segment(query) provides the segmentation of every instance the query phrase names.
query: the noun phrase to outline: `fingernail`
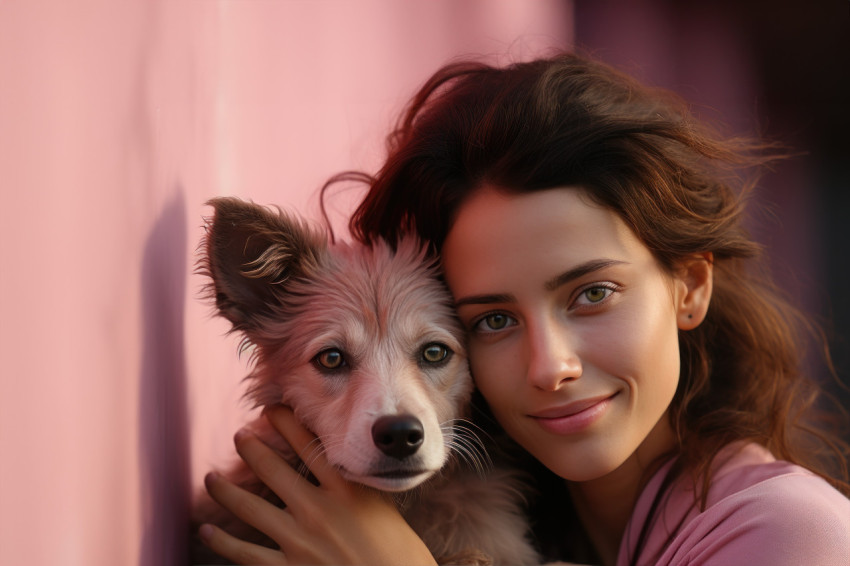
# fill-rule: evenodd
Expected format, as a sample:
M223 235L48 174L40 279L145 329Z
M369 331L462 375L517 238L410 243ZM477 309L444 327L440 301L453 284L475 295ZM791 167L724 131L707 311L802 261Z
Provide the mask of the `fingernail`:
M238 443L243 440L252 436L253 436L253 432L247 428L242 428L237 431L234 437L234 441Z
M265 415L272 413L278 412L284 409L289 408L282 404L276 403L274 404L266 405L263 409L262 413Z
M210 484L218 480L220 476L219 475L218 473L213 471L214 472L209 472L204 478L204 482L205 486L209 487Z
M211 538L214 533L214 530L212 526L208 524L202 524L199 529L199 535L202 541L205 543L209 542Z

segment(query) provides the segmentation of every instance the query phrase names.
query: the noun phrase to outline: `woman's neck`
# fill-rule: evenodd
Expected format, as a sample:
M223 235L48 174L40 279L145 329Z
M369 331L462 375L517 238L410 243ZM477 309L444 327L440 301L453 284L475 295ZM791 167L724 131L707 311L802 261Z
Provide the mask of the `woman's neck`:
M613 566L616 562L621 541L636 502L642 490L652 475L663 463L665 454L669 454L676 444L665 415L640 446L622 465L612 472L600 478L584 482L568 482L568 488L578 516L602 562L603 566Z

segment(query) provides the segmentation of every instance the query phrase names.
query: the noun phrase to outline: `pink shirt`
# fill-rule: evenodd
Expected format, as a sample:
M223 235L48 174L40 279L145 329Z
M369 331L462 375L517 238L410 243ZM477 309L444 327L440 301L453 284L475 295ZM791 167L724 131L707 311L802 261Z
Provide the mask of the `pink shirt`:
M765 448L755 444L734 444L721 452L704 512L694 505L694 491L684 482L678 482L658 507L663 508L650 530L638 565L784 566L850 566L850 501L821 478L801 467L774 458ZM668 464L654 475L640 496L621 543L617 566L627 566L653 501L669 468ZM663 548L670 534L675 531L671 544Z

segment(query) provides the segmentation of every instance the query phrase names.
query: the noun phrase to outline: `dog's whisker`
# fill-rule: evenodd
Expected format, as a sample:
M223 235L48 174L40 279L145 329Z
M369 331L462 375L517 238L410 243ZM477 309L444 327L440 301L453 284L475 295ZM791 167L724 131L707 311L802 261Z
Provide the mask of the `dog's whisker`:
M463 451L467 454L467 458L472 461L477 471L483 476L487 474L489 470L493 469L494 465L490 455L486 452L481 445L476 443L465 437L459 437L457 440L458 447L462 447Z
M475 444L482 452L486 452L485 444L479 435L479 431L489 439L492 440L489 434L473 422L466 419L459 418L448 421L443 424L454 432L454 436L461 437Z
M464 418L457 418L446 422L452 425L465 430L470 434L480 439L479 433L491 441L495 442L492 436L487 431L470 419Z
M340 434L336 435L329 435L322 439L315 438L308 446L313 446L309 453L305 455L305 459L301 463L299 471L302 475L306 475L311 467L317 459L323 455L327 455L334 452L338 447L342 447L345 442L345 435Z
M480 463L475 454L470 453L470 449L461 443L452 441L448 444L447 448L461 460L467 464L470 467L476 470L476 472L480 472Z
M482 429L466 419L453 419L443 423L440 428L443 432L445 445L448 450L458 455L461 460L465 462L481 476L485 476L489 470L493 468L493 462L486 450L484 443L473 428Z
M319 457L326 452L326 448L317 437L309 443L305 449L305 456L299 460L299 463L297 469L298 475L294 481L296 482L300 481L302 477L307 477L310 473L310 467L315 461Z
M304 464L308 469L320 457L327 454L328 450L328 446L317 438L308 445L311 448L309 452L305 452Z
M492 462L486 453L479 450L477 446L469 443L467 439L459 438L453 442L452 447L453 451L463 460L467 462L479 475L484 476L487 474L488 470L492 468Z

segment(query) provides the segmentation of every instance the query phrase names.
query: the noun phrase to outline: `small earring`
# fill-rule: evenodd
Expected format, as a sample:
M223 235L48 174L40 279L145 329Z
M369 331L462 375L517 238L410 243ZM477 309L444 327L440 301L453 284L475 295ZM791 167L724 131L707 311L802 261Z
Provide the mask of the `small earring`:
M692 319L692 314L688 314L688 319Z

